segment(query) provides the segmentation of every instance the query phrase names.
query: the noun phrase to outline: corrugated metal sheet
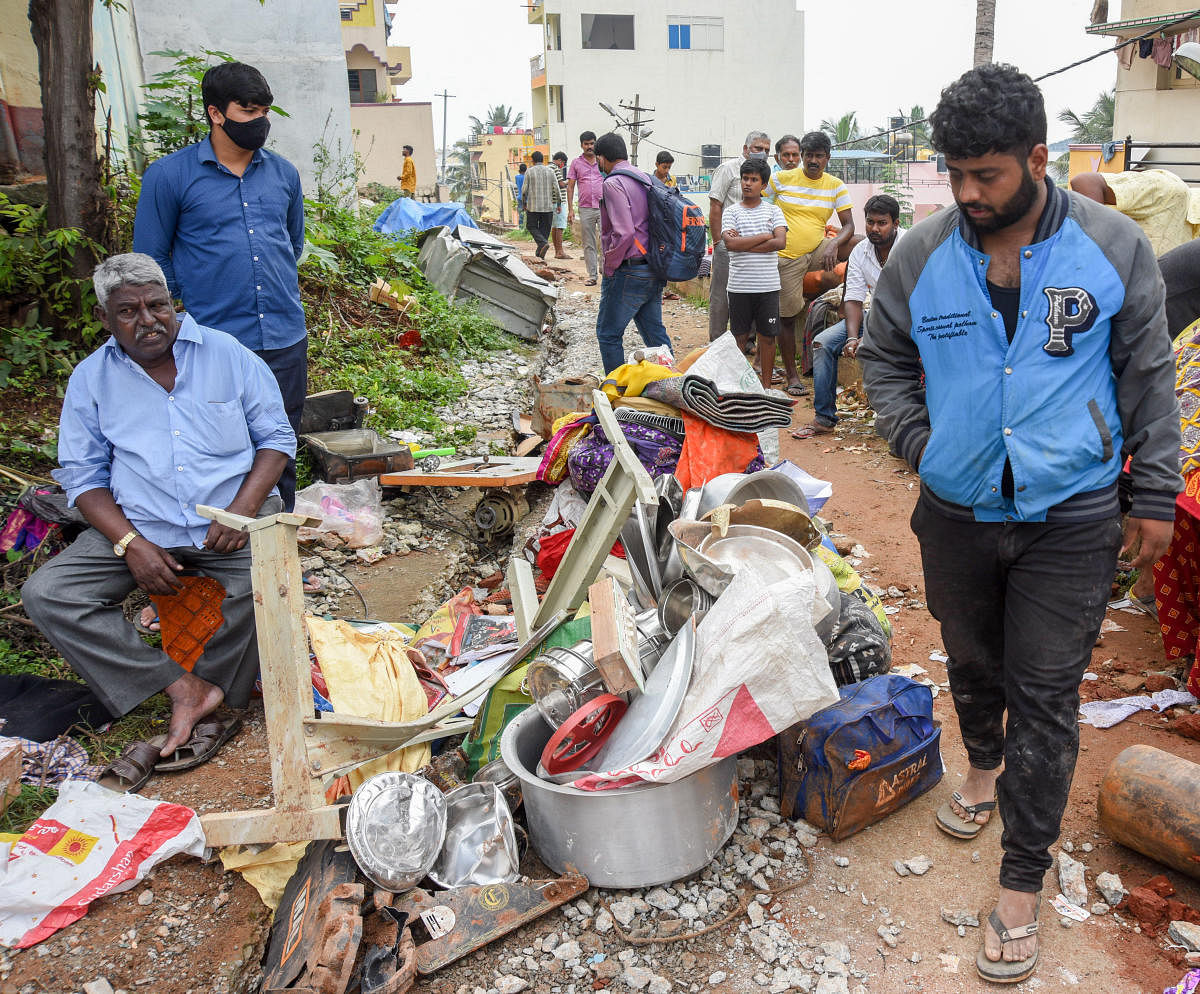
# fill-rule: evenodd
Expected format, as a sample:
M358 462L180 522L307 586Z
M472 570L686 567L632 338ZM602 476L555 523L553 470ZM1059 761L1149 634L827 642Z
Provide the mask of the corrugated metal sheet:
M537 340L543 327L553 316L553 308L557 300L557 288L528 268L507 245L485 244L478 231L468 231L473 244L467 245L443 226L426 232L421 241L418 264L428 280L449 299L466 296L476 300L482 313L491 317L510 333L530 341Z

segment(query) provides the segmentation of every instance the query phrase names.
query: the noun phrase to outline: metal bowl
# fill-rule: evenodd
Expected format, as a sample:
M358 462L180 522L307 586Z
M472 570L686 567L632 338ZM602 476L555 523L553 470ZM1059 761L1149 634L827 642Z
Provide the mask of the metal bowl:
M762 470L752 474L744 475L734 483L723 503L730 503L740 506L748 500L756 498L781 501L793 505L806 513L810 513L808 502L801 487L789 477L780 472L772 470Z
M714 598L690 577L681 577L665 589L658 608L658 617L661 627L670 635L677 633L693 614L704 611L714 603Z
M499 788L509 805L510 809L514 812L520 807L522 800L520 781L507 766L502 759L497 759L480 768L472 779L472 783L493 783Z
M444 795L431 782L407 773L388 771L370 778L355 791L348 808L345 834L348 845L360 869L375 885L390 891L404 891L416 885L429 871L439 856L446 831L447 809Z

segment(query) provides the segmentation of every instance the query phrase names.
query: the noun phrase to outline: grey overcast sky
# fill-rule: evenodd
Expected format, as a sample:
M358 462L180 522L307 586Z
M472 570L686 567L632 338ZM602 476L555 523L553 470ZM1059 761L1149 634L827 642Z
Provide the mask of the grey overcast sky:
M815 129L823 118L836 118L853 109L864 129L884 125L888 116L919 103L930 113L942 87L971 66L975 0L845 0L839 3L798 1L798 8L805 11L805 122L796 122L795 131ZM399 91L405 101L433 101L435 139L441 141L442 101L433 97L434 91L455 94L448 107L448 134L451 141L466 135L469 115L483 116L490 104L513 104L530 124L529 59L540 50L540 29L528 23L524 0L439 0L433 3L396 3L392 44L412 46L413 79ZM1093 0L998 0L994 56L1036 76L1111 46L1115 41L1084 33ZM1117 71L1116 56L1109 54L1044 82L1051 141L1066 137L1067 131L1055 118L1067 106L1082 114L1102 91L1113 87ZM742 0L728 0L728 18L741 17L754 6ZM1119 17L1120 0L1111 0L1110 21ZM696 93L698 111L703 107L704 93ZM765 77L764 90L780 82ZM747 129L754 125L752 112L747 114Z

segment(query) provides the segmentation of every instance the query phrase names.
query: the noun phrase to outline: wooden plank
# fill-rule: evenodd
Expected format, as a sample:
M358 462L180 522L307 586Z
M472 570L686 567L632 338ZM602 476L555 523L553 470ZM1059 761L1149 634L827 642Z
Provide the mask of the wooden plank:
M638 635L632 607L623 595L612 577L606 575L589 587L588 598L591 610L591 633L594 661L606 689L614 695L644 689L637 643Z
M380 474L379 481L381 486L402 486L406 485L425 486L498 487L523 485L536 481L536 473L541 461L538 457L506 457L469 471L462 468L480 465L481 459L468 459L442 464L437 470L430 472L418 469L395 473Z
M201 823L207 846L214 849L229 846L326 839L338 839L342 837L341 815L345 805L322 805L318 807L286 809L280 807L201 815Z
M19 743L14 742L0 748L0 813L4 812L10 800L19 795L21 791L20 775L21 777L23 750Z
M534 618L538 610L538 598L531 563L523 556L511 557L507 578L518 639L525 642L534 626Z

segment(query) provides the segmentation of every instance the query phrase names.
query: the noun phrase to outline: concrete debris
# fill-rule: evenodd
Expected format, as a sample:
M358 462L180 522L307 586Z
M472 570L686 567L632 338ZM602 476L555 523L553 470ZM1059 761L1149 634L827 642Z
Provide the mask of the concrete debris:
M1189 951L1200 952L1200 926L1186 921L1171 921L1168 927L1168 936L1175 942L1186 947Z
M1110 872L1101 872L1095 879L1095 885L1107 904L1113 907L1121 903L1127 893L1118 874Z
M910 873L918 876L922 876L932 868L932 861L926 855L922 854L904 861L904 865Z
M1061 891L1064 897L1072 904L1080 908L1085 908L1088 902L1088 891L1085 879L1085 866L1064 852L1059 852L1057 859L1058 877Z

